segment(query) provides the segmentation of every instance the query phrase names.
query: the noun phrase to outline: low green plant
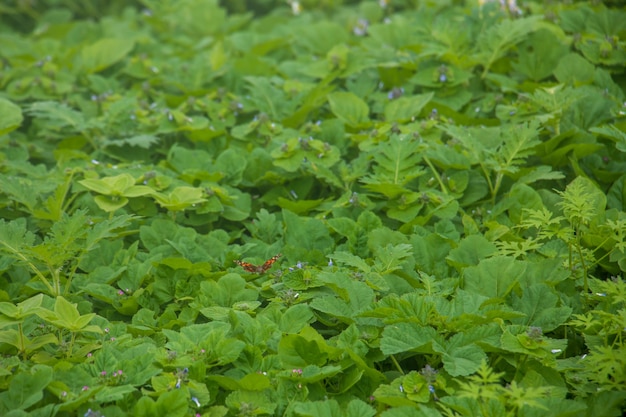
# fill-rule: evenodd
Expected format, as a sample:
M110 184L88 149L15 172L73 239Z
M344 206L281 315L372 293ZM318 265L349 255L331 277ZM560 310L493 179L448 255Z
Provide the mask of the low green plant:
M626 174L624 106L625 12L609 4L532 2L503 6L498 2L263 2L242 14L242 2L222 6L215 0L114 2L98 8L67 1L9 4L0 10L0 379L0 415L95 416L447 416L621 416L626 409L624 347L625 310L624 193Z

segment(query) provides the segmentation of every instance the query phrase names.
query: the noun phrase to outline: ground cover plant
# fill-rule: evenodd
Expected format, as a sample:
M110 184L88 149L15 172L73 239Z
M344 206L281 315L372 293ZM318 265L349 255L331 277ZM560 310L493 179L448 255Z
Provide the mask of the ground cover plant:
M0 416L403 416L621 416L626 409L626 215L626 101L626 12L615 3L585 2L359 1L259 2L199 0L84 2L52 0L37 2L7 1L0 13Z

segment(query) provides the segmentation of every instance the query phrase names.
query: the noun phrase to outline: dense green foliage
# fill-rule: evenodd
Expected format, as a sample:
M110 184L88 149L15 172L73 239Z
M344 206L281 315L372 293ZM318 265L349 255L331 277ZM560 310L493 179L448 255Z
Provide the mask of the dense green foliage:
M466 1L258 2L255 11L242 12L252 1L185 0L88 2L52 0L38 2L8 1L0 11L0 416L374 416L621 416L626 409L626 213L626 11L590 2L525 2L524 9Z

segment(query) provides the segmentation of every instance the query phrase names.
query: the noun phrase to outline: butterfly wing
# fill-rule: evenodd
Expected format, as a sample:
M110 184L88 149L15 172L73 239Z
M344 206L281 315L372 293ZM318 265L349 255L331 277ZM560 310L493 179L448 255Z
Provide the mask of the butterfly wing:
M271 268L271 267L276 261L278 259L283 255L281 254L277 254L271 258L261 265L257 265L239 260L234 260L233 262L242 267L246 271L252 273L256 273L260 274L264 273Z

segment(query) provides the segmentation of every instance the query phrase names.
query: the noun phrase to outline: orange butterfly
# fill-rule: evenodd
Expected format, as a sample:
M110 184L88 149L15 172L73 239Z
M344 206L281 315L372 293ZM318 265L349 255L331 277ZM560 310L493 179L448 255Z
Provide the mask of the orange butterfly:
M261 265L256 265L238 260L234 260L233 262L242 267L246 272L261 274L266 272L276 261L276 260L283 255L279 253L271 258Z

